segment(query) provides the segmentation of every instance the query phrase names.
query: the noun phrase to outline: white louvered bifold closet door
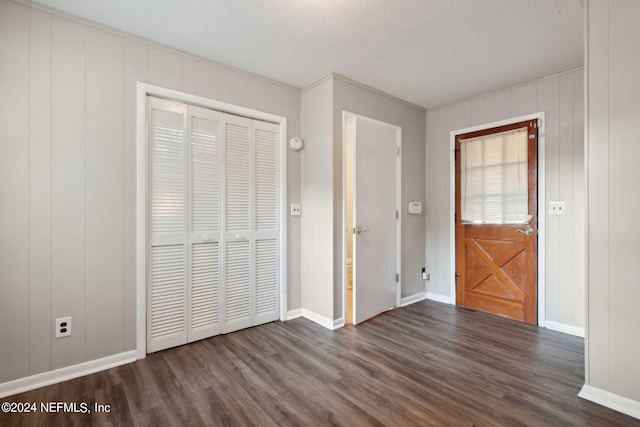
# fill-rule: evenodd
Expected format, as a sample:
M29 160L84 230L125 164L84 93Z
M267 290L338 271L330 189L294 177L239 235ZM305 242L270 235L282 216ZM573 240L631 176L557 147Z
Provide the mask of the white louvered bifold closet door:
M189 106L190 181L189 194L190 205L189 242L190 251L189 280L188 340L193 341L209 337L221 333L221 309L220 230L221 218L220 211L221 197L222 121L222 114L211 110Z
M240 117L225 115L225 252L224 325L223 329L225 333L252 326L252 278L253 274L251 253L252 245L251 221L252 191L252 120Z
M187 193L186 145L187 137L187 118L185 105L158 99L151 99L149 105L149 160L150 178L148 182L150 231L149 236L150 250L148 266L147 309L147 350L151 352L187 343L187 241L186 237Z
M279 319L278 174L277 146L279 126L210 110L149 97L149 204L150 234L148 295L147 350L151 352Z
M277 157L278 125L254 121L254 166L255 220L253 225L255 244L255 289L254 324L260 324L278 319L279 300L278 295L278 210Z
M277 203L278 197L277 174L277 125L225 114L225 262L224 313L223 332L229 332L278 319L278 278Z

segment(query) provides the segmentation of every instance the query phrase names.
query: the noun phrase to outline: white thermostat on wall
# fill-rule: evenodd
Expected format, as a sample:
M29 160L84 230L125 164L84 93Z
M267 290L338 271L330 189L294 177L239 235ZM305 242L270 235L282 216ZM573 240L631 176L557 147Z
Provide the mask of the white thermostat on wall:
M421 202L409 202L408 207L408 213L411 214L417 215L422 213L422 207Z

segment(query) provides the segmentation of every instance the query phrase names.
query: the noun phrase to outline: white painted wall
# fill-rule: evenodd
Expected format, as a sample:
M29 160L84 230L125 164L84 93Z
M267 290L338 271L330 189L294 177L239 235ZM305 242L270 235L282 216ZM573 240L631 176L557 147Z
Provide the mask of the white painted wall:
M332 79L325 79L315 85L304 90L302 94L302 121L304 144L302 152L302 305L308 317L328 327L334 319L333 297L334 257L334 248L332 238L334 226L333 219L334 201L333 142L332 138L333 120L332 113L334 84Z
M579 69L494 93L428 111L426 115L427 143L426 164L426 264L432 278L427 283L427 292L434 298L448 300L452 299L451 290L450 204L450 131L544 111L546 118L544 156L547 201L566 201L567 216L549 216L545 211L546 232L546 318L550 326L575 332L583 330L585 323L584 298L585 280L584 265L584 169L583 70Z
M614 407L626 400L626 412L640 418L640 371L637 367L640 356L640 341L637 336L640 325L640 285L636 268L640 256L640 224L634 216L640 209L640 194L636 187L640 179L640 169L637 165L640 154L640 135L638 128L640 113L640 57L637 50L640 45L640 3L635 0L590 0L586 3L587 13L587 44L585 65L587 70L587 103L588 237L588 303L586 387L589 398ZM625 406L615 408L625 411Z
M287 117L289 136L301 135L300 90L278 83L49 12L5 0L0 0L0 198L0 340L0 383L135 349L136 211L136 82L141 81ZM288 300L290 309L301 308L300 281L300 218L289 218ZM288 152L288 200L300 200L300 153ZM53 319L64 316L73 316L72 337L53 341Z

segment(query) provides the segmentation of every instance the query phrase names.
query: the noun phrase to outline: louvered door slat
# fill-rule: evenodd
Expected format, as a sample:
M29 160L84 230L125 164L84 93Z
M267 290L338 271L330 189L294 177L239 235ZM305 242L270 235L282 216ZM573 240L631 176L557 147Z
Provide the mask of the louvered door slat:
M185 201L186 187L184 157L185 153L184 117L183 113L156 108L152 108L151 113L150 145L151 151L150 161L151 165L151 224L152 232L177 232L185 230Z
M254 147L255 157L254 171L255 207L255 231L254 235L255 243L255 251L254 268L255 274L253 315L255 324L260 324L279 319L279 307L278 282L279 278L278 263L278 160L277 155L278 129L276 125L262 122L254 121Z
M227 123L226 126L225 147L226 193L226 230L250 230L250 127Z
M255 216L256 230L260 231L265 230L276 230L277 224L277 141L275 132L268 131L261 129L255 129L255 181L256 209Z
M218 145L219 121L198 117L192 117L191 126L191 177L192 187L191 191L192 231L219 231L219 227L220 161L218 153L219 149Z
M256 318L255 324L259 324L272 321L278 319L278 283L277 260L277 240L272 239L268 240L260 240L256 242L255 282L256 294L255 312Z
M234 241L226 243L225 266L225 303L224 310L225 312L223 330L225 333L251 326L250 297L250 273L251 269L250 256L250 241Z
M185 254L184 245L176 245L172 246L156 246L151 249L150 300L150 310L149 351L155 351L187 343L185 325L186 308L185 301L186 296L185 289Z
M220 307L219 258L219 244L215 243L198 244L192 245L191 278L190 322L189 339L191 341L212 336L221 332L220 319Z

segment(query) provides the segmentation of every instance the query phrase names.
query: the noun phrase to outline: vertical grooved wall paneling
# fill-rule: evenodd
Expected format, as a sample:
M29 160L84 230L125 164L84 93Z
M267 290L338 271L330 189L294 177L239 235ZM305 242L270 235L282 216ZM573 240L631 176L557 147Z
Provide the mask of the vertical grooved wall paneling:
M331 285L334 281L333 241L330 237L333 233L333 153L332 140L333 80L326 80L304 91L302 95L303 104L302 115L305 143L304 149L300 153L302 161L302 171L301 200L303 212L301 219L302 239L301 243L302 261L302 287L301 291L302 307L329 320L334 320L333 301L333 290Z
M125 277L124 290L124 319L123 326L125 339L124 344L125 349L131 349L135 347L136 341L136 330L128 325L135 325L136 319L136 201L136 178L137 174L136 157L137 142L136 117L137 102L136 89L138 81L147 81L148 67L148 58L146 45L139 42L125 39L124 44L124 195L124 254L123 252Z
M607 1L588 1L588 8L588 77L588 98L587 102L588 114L588 196L588 269L589 299L588 350L587 380L593 385L605 390L610 390L610 346L610 306L609 283L610 279L609 262L609 230L610 212L609 189L609 149L608 142L610 129L609 112L610 105L609 92L610 77L609 50L609 6Z
M0 0L0 123L0 168L3 178L0 182L0 324L13 327L0 329L0 348L0 383L136 349L136 132L137 82L145 82L287 117L289 135L301 135L300 91L198 58L192 57L86 23L10 1ZM288 274L289 309L300 308L300 266L290 262ZM300 201L300 157L289 155L289 198ZM54 340L54 318L72 316L72 336ZM289 232L290 255L299 251L300 228L294 226Z
M637 164L640 153L638 122L640 114L640 58L637 54L640 43L640 29L636 24L640 16L640 3L633 0L609 1L608 38L609 43L608 54L608 91L609 105L608 114L609 130L607 143L609 159L608 167L609 180L607 208L609 212L608 232L608 258L588 259L599 265L608 262L608 271L610 338L610 391L634 400L640 409L640 371L637 366L640 355L640 341L637 337L640 324L640 311L637 304L640 299L640 288L635 267L640 257L640 222L635 218L640 209L640 194L635 187L640 180L640 169ZM602 121L602 117L594 117L590 124L596 126ZM604 144L604 141L590 140L591 145ZM593 222L588 230L603 226Z
M569 117L561 114L561 108L566 106L561 105L561 90L567 90L560 87L560 78L542 80L537 86L537 90L540 101L539 108L545 112L545 142L544 146L546 175L546 195L547 201L561 201L562 190L560 186L560 179L552 179L559 176L561 169L560 149L561 141L561 131L568 126L560 121ZM546 247L547 256L546 269L546 277L547 283L546 294L549 301L559 301L561 294L561 288L553 285L554 279L559 280L562 274L561 251L561 238L549 238L553 236L560 236L560 232L567 232L563 228L566 217L555 216L546 221L546 234L547 238ZM561 310L567 313L571 313L572 301L568 301L564 308L547 304L547 317L556 321L561 321ZM549 210L545 208L539 215L544 214ZM566 283L566 288L571 288L570 283ZM567 124L572 126L573 119Z
M31 8L31 39L30 76L31 80L30 93L30 170L31 180L30 195L31 199L30 210L30 324L30 373L35 374L51 369L51 353L53 324L51 306L51 167L51 31L51 15Z
M124 251L124 101L124 46L122 37L88 27L86 31L86 142L86 310L92 315L87 317L87 358L92 359L107 356L115 350L124 351L124 259L122 255Z
M162 75L161 81L162 81L161 86L175 90L182 91L183 72L182 71L182 56L178 54L164 50L161 53Z
M581 219L582 224L576 225L573 244L575 248L586 248L586 237L584 231L586 227L586 218L585 213L586 201L585 152L585 120L584 97L584 78L576 78L573 82L574 86L573 95L574 136L573 141L574 149L573 186L575 217ZM586 318L585 308L586 276L586 258L583 250L583 256L574 256L573 293L575 298L572 324L579 324L581 320Z
M559 76L559 117L558 122L560 126L558 143L556 179L551 181L557 185L558 191L553 197L547 197L548 202L553 201L565 201L567 208L572 210L564 216L550 217L548 223L557 225L557 235L562 239L555 239L557 252L548 254L548 260L558 260L558 272L555 276L548 275L548 280L557 292L557 300L563 304L547 305L551 309L556 311L549 314L556 322L570 326L576 320L574 314L580 306L584 306L584 297L574 298L576 291L575 281L581 278L575 276L573 267L577 260L584 257L583 246L579 246L577 251L566 249L573 246L575 234L583 234L585 229L574 227L575 222L580 225L585 224L580 220L584 206L577 205L574 196L575 192L574 171L575 165L583 162L583 158L575 158L574 153L574 97L574 78L570 75ZM568 245L564 247L563 240L568 240ZM584 288L584 280L579 285ZM579 323L583 324L584 320Z
M147 45L148 69L147 78L146 82L158 86L162 86L163 82L163 69L162 50L155 46Z
M86 215L85 110L86 65L85 44L86 27L81 24L54 16L52 23L52 228L52 294L53 318L72 316L72 336L53 341L52 364L53 369L86 361L86 302L85 271Z
M0 359L7 368L0 368L0 381L10 380L13 372L20 376L29 373L29 298L30 294L29 287L30 268L29 251L30 236L29 231L30 211L29 110L30 99L29 76L29 46L30 32L29 11L12 3L1 2L0 7L0 90L0 127L2 134L0 142L0 216L2 223L0 230L0 272L1 276L0 299L0 322L3 332L0 349Z

